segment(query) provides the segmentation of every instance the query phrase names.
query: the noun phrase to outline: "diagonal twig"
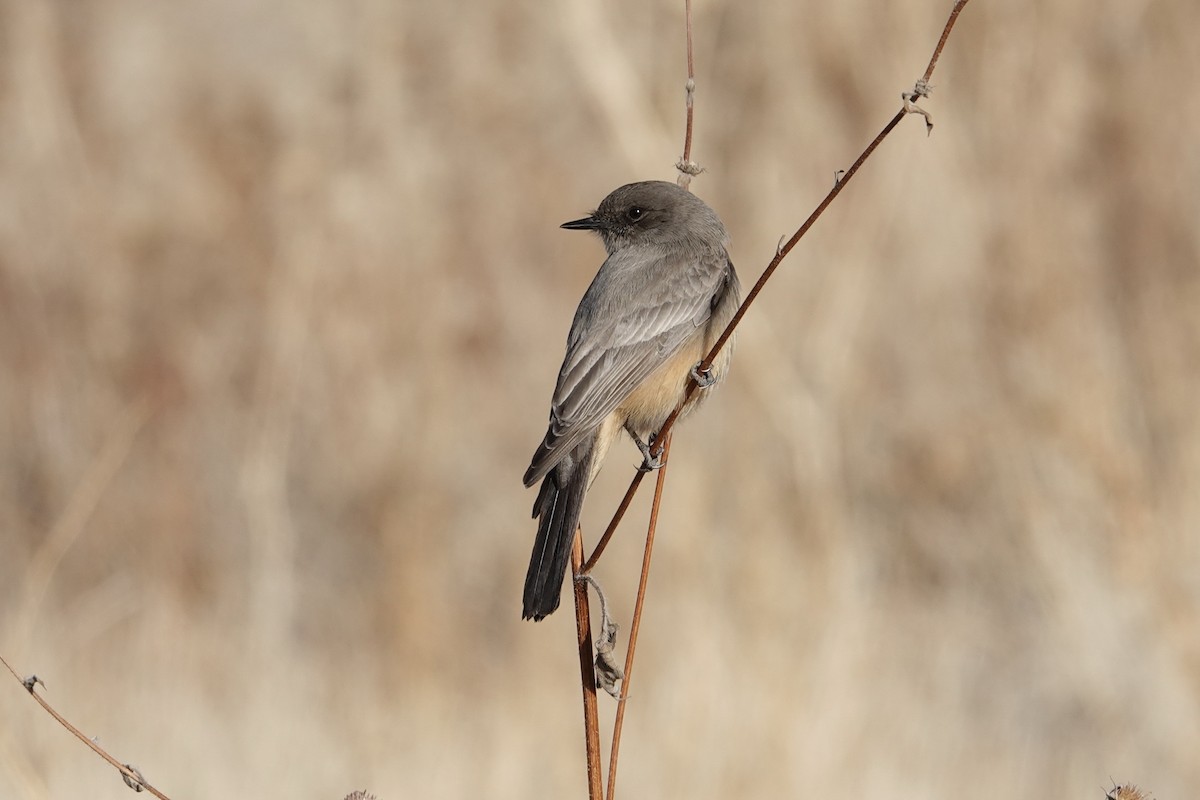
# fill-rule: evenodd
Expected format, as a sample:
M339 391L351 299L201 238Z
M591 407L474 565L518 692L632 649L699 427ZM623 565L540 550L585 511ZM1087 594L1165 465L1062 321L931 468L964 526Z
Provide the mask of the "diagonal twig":
M592 570L607 546L620 522L627 510L640 484L646 473L639 470L634 476L628 489L604 533L599 540L592 554L583 566L581 572L586 575Z
M787 241L779 246L774 256L722 334L699 366L700 372L710 366L725 345L751 305L780 264L812 226L874 151L908 113L920 113L909 107L909 102L928 93L930 79L958 16L969 0L957 0L948 18L925 72L912 91L905 92L906 106L893 117L854 162L850 168L840 175L835 185L812 213ZM613 533L620 523L640 485L644 473L638 472L633 477L625 495L591 557L587 561L584 572L593 569ZM677 409L667 419L656 435L656 442L651 449L653 456L661 455L661 444L674 425L678 415ZM698 387L694 380L689 380L685 397L689 399Z
M786 242L781 243L773 257L709 352L697 367L699 372L707 371L727 343L749 308L778 267L884 140L908 113L918 113L925 117L927 131L932 129L931 116L915 105L917 100L928 95L930 79L954 25L968 0L957 0L948 18L923 77L917 81L913 89L902 94L904 105L885 126L844 173L840 173L833 187L815 209ZM613 800L621 734L641 617L657 520L665 478L665 462L658 474L649 525L623 680L612 737L608 779L608 800ZM691 176L699 173L699 167L691 161L695 80L692 47L691 0L685 0L688 64L687 101L687 117L683 157L677 165L680 172L679 185L687 189ZM593 569L622 519L639 487L645 473L639 471L633 478L622 500L590 558L582 566L582 542L577 538L573 561L576 577ZM671 431L679 414L698 387L694 378L689 380L683 401L667 419L656 434L651 454L665 461L669 452ZM587 717L587 684L590 679L592 706L595 702L595 675L590 668L590 624L580 620L580 648L581 669L585 669L585 723L593 724ZM589 738L589 788L595 800L594 788L600 781L592 772L600 763ZM576 581L577 615L581 585L586 610L586 585Z
M88 737L53 708L36 690L37 685L42 683L35 675L22 679L5 658L0 655L0 661L31 695L56 721L120 772L124 782L136 791L147 791L160 800L171 800L166 795L148 783L137 768L129 764L124 764L118 761L92 739Z
M844 188L883 141L908 113L915 113L907 101L905 106L892 118L840 178L818 206L788 240L778 248L775 255L744 300L732 319L698 368L700 372L706 371L726 344L748 309L780 264ZM913 91L905 93L906 97L913 99L929 92L928 84L951 30L967 0L957 0L952 10L926 70ZM678 408L667 419L656 436L656 443L651 449L653 455L660 455L665 435L673 428L679 412ZM698 386L693 378L688 384L685 399L690 398Z

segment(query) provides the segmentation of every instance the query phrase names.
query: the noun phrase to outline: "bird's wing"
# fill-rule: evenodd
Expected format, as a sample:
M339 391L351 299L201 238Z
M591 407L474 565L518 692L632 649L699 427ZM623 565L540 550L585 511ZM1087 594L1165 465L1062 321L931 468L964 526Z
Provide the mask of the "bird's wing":
M581 302L568 339L567 351L554 393L548 430L523 479L528 487L543 477L558 461L594 431L646 377L666 361L710 318L712 297L721 284L729 259L724 251L659 259L650 265L633 263L635 257L619 251L607 260Z

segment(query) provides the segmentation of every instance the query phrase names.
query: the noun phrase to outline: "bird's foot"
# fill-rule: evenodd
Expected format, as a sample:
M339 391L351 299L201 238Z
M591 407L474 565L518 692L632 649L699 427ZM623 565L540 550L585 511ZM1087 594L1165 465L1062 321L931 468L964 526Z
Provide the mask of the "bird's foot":
M660 469L664 463L661 453L654 455L653 450L655 439L654 433L649 435L648 442L643 442L638 433L627 421L623 427L634 442L643 456L643 462L638 468L639 472L646 473Z
M700 389L705 389L710 387L716 383L716 378L709 366L701 370L702 362L698 362L691 370L690 375Z
M635 436L634 441L643 456L643 463L637 468L641 472L646 473L658 470L662 467L664 463L661 453L655 455L652 449L654 441L652 434L648 443Z

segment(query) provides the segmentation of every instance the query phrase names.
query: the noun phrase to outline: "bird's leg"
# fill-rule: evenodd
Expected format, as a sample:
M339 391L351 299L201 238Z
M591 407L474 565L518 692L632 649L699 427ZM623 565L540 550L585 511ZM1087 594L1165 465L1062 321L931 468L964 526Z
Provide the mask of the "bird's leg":
M703 369L701 367L703 362L698 362L691 370L690 375L700 389L705 389L710 387L716 382L716 378L712 373L711 366Z
M654 436L651 434L648 442L643 442L635 430L634 431L627 420L623 427L631 437L641 453L644 459L642 464L637 468L642 472L650 472L660 469L663 465L661 455L656 456L652 454L651 447L654 442Z

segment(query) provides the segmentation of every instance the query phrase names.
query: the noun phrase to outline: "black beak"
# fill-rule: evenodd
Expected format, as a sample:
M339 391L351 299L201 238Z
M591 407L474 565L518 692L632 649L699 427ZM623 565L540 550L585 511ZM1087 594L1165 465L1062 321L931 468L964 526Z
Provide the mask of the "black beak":
M575 230L596 230L601 227L600 223L594 215L588 217L563 223L560 227L564 229Z

